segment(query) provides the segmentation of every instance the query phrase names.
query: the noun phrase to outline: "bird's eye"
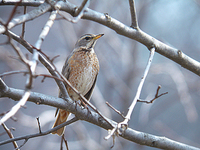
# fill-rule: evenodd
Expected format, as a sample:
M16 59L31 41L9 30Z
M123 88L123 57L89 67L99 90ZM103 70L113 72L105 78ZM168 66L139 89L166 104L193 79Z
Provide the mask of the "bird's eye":
M87 37L84 38L87 40L89 40L91 38L87 36Z

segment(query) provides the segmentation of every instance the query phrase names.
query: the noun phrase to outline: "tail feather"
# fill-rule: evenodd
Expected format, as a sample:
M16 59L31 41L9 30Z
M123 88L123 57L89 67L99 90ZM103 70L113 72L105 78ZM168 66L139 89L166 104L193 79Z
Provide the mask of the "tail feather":
M67 111L60 109L56 120L52 128L53 128L67 121L67 119L70 113ZM65 128L66 127L63 127L51 133L54 134L58 134L59 136L63 135Z

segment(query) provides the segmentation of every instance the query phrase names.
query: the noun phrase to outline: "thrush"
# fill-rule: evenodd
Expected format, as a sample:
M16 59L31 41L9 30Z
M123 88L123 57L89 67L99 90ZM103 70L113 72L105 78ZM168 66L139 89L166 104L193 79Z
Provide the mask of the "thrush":
M66 60L62 70L62 73L71 84L74 88L75 88L89 101L94 88L99 70L99 62L94 50L94 47L96 43L97 39L98 39L104 35L105 34L100 34L96 35L92 34L87 34L85 35L84 35L76 42L74 50L71 53ZM53 126L54 127L55 127L65 122L69 116L70 112L60 109L56 120ZM80 99L80 98L69 86L65 84L65 86L71 99L75 101L81 100ZM58 134L59 136L63 135L65 127L59 129L52 133L53 134ZM59 97L63 97L60 91L59 96Z

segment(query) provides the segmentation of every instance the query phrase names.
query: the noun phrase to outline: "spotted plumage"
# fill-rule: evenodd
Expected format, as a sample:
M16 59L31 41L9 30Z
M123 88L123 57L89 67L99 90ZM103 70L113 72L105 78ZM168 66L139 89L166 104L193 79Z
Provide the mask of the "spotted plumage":
M103 34L95 35L91 34L87 34L83 36L76 42L75 48L72 52L68 57L62 70L62 73L71 84L74 87L89 101L94 88L99 70L99 62L97 57L94 51L94 47L96 42L98 38L99 38L104 35ZM56 121L53 126L54 127L66 121L70 113L64 110L59 110L59 112ZM65 85L69 95L71 99L76 101L79 100L79 97L69 86ZM64 131L64 127L52 133L55 134L62 135ZM61 92L58 97L62 97Z

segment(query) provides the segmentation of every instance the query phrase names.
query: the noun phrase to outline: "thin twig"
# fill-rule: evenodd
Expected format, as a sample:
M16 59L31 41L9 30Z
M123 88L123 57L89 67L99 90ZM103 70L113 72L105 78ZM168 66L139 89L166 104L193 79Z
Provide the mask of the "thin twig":
M125 117L120 111L113 107L110 103L106 102L107 105L117 113L123 118L125 119Z
M39 50L40 55L39 53L39 59L41 63L45 66L52 75L53 76L58 77L56 78L60 78L59 74L56 72L56 68L46 55L45 55L40 51ZM10 36L15 40L24 46L29 52L33 53L33 46L23 39L21 38L17 35L10 31L9 32ZM67 91L63 82L59 80L55 80L59 88L62 93L63 97L67 99L68 98L69 98L68 92ZM38 50L35 48L34 48L34 49Z
M163 93L159 95L158 94L161 87L160 85L159 85L156 92L155 96L152 100L148 101L146 101L138 99L137 102L143 102L148 104L152 103L158 98L166 94L168 94L168 92Z
M8 35L9 42L10 44L13 48L19 57L22 62L26 65L29 71L29 76L27 77L27 81L25 87L25 91L22 97L18 103L12 107L10 111L2 117L0 121L0 125L6 121L10 118L23 106L24 106L30 95L30 89L32 88L33 80L33 76L36 68L38 57L39 56L35 54L37 53L33 53L33 56L31 61L30 61L24 56L19 47L16 46L12 40L10 35L8 31L8 26L15 13L16 9L16 6L18 6L17 4L14 8L6 24L4 25L6 32ZM21 3L22 0L20 0Z
M39 131L39 133L42 133L40 124L39 117L36 118L37 120Z
M28 141L28 139L25 139L23 143L19 146L19 148L23 147Z
M13 116L14 116L15 113L23 106L24 106L30 95L30 90L32 83L32 79L31 75L27 78L26 89L22 97L18 103L14 106L13 106L9 112L2 117L0 121L0 125L6 121ZM11 39L10 42L11 45L15 50L20 58L20 60L26 64L28 69L29 69L29 74L33 74L32 73L30 69L31 66L29 66L29 62L31 64L22 53L18 47L16 47L12 41Z
M13 116L12 115L11 119L16 122L17 120L17 118ZM10 111L6 112L0 113L0 116L4 116L5 114L9 112ZM2 81L1 78L0 80Z
M68 143L64 136L64 135L63 133L62 139L64 142L67 150L69 150L68 145Z
M17 8L22 1L23 0L19 0L21 1L17 2L11 13L12 14L8 17L10 18L8 19L6 24L5 25L6 29L8 26L8 25L13 18L16 12Z
M8 129L11 131L11 130L15 131L15 128L12 127ZM6 131L1 133L0 134L1 137L3 135L6 134Z
M15 138L14 137L9 128L7 128L7 126L3 123L2 125L6 132L10 138L11 139ZM20 150L18 147L17 142L15 141L11 142L13 143L14 147L16 150Z
M24 22L26 22L35 18L36 18L41 15L45 13L52 8L51 7L49 4L45 3L41 4L40 6L24 15L22 15L13 19L10 21L9 22L7 28L10 29L17 25L22 24ZM4 26L0 26L0 34L5 32L6 30L5 26L3 27Z
M27 142L29 139L42 136L49 134L63 127L73 123L77 121L78 119L75 117L70 120L61 124L60 125L55 127L55 128L50 129L44 132L32 134L19 137L18 137L11 139L10 139L0 142L0 145L3 145L14 141L25 140Z
M25 31L25 22L23 22L22 27L22 31L21 38L24 39ZM27 7L25 6L24 6L24 13L25 15L27 11Z
M135 4L134 0L129 0L130 9L131 17L132 22L131 27L135 29L138 29L138 24L136 12Z
M108 130L108 135L103 139L107 140L111 137L115 135L117 128L117 124L112 130Z
M28 71L24 70L19 70L17 71L13 71L5 72L1 74L0 73L0 77L6 76L9 75L23 73L25 74L30 73Z
M61 137L60 146L60 150L63 150L63 145L64 133Z
M128 122L129 119L130 121L130 117L137 101L137 99L139 99L140 94L145 80L151 65L155 51L155 47L154 47L150 50L150 54L148 62L146 68L142 77L136 93L136 95L132 103L129 108L129 110L125 118L126 118L126 121L124 122Z

